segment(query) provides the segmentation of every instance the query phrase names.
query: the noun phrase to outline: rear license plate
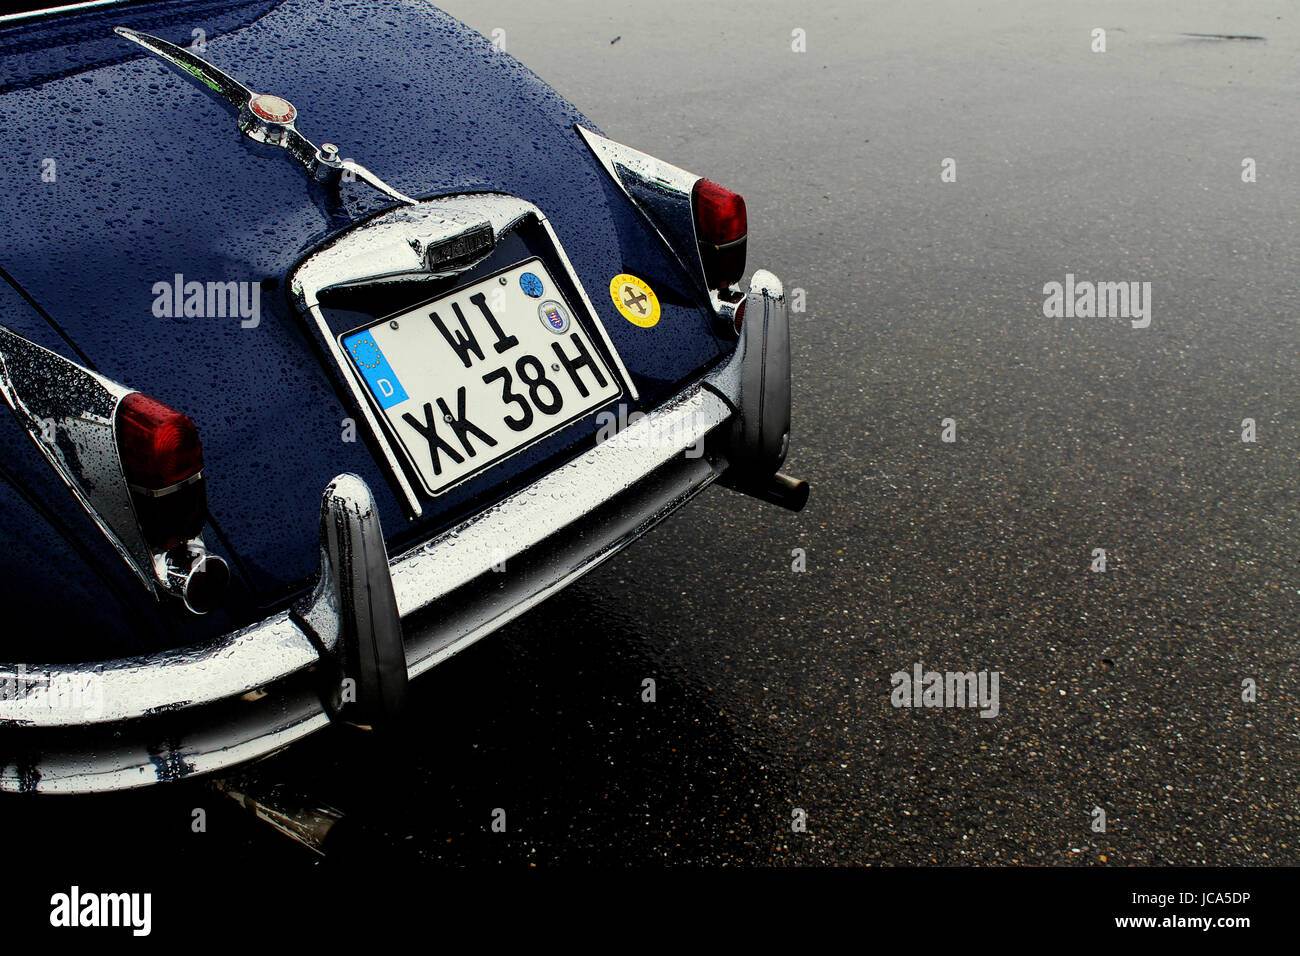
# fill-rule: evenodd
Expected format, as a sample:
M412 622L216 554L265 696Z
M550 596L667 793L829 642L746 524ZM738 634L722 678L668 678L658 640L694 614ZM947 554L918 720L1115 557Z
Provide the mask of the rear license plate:
M533 258L487 279L361 330L340 336L340 343L429 494L434 495L517 452L621 395L623 388L595 345L595 340L539 258Z

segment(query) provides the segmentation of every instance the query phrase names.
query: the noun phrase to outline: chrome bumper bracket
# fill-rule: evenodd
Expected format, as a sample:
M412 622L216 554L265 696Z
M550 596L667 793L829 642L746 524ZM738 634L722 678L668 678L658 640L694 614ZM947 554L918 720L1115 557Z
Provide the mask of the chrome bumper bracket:
M754 272L747 295L741 333L737 412L726 438L729 467L718 481L724 486L796 512L805 506L810 492L808 483L779 472L789 449L791 418L790 340L788 310L782 282L772 273L761 269Z
M409 681L402 629L377 507L370 489L359 476L343 473L328 484L322 497L320 515L320 570L314 593L293 611L292 618L314 639L322 653L322 698L329 717L377 727L393 722L403 707Z
M782 284L774 274L760 269L754 273L747 298L740 347L741 358L738 413L733 424L731 458L733 467L749 474L766 476L776 472L784 461L788 449L791 415L790 342L787 305Z

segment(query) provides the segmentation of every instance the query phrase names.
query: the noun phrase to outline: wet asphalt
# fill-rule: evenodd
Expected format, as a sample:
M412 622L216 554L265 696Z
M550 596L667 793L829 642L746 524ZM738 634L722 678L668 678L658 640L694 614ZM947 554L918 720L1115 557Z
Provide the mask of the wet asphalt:
M238 775L242 787L272 805L327 804L343 815L325 841L326 857L466 864L979 864L1300 863L1300 569L1297 552L1300 140L1293 107L1300 13L1285 3L1009 4L923 3L877 9L857 3L475 3L445 4L553 84L611 136L717 180L746 196L751 226L749 266L773 269L806 305L793 318L795 430L787 471L812 482L812 501L798 516L717 488L564 593L420 679L406 729L386 741L352 728L332 729ZM200 781L75 804L102 847L130 840L138 855L311 866L317 858ZM924 669L1000 672L999 713L891 707L891 673ZM1151 326L1140 330L1124 318L1045 318L1043 285L1081 280L1151 282ZM192 833L193 808L209 810L207 832ZM1091 52L1093 28L1106 29L1107 52ZM1257 441L1242 442L1242 419L1256 420ZM956 182L941 182L941 162L955 159ZM1241 181L1245 157L1256 160L1257 181ZM1095 548L1107 551L1106 571L1090 570Z

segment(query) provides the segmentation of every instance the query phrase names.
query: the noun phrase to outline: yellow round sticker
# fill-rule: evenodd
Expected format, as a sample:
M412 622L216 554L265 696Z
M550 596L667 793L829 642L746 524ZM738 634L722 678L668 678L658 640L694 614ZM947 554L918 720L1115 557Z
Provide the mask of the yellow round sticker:
M661 315L660 304L656 295L646 282L630 274L620 274L613 277L609 287L611 299L621 314L629 321L642 328L650 328L656 325Z

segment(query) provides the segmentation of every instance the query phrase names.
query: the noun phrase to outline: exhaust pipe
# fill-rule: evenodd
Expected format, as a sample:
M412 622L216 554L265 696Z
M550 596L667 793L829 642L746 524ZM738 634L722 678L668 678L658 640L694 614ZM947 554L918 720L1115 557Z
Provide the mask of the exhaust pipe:
M717 480L723 486L795 512L801 511L807 503L810 493L810 486L807 481L779 472L763 478L752 478L735 474L731 471L727 471Z
M205 615L220 605L231 579L229 566L223 558L204 550L201 540L195 539L182 548L155 559L165 563L165 579L162 583L166 592L181 599L188 611L196 615Z

